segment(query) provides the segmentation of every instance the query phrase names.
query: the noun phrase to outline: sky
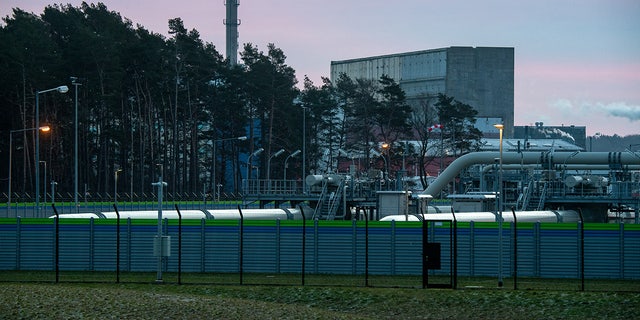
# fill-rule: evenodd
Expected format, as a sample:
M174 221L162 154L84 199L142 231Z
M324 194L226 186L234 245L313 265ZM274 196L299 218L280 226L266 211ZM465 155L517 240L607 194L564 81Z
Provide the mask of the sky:
M587 135L624 135L640 134L640 0L488 0L479 1L459 0L436 1L428 0L297 0L239 0L239 44L252 43L265 52L269 43L283 50L287 58L287 64L294 69L300 83L306 75L317 85L321 84L321 77L329 77L331 61L457 46L484 47L482 46L515 47L515 84L514 89L515 125L534 125L537 121L552 126L586 126ZM102 0L108 9L154 32L167 35L169 19L181 17L187 29L197 29L203 41L213 43L221 54L225 54L225 0ZM83 1L0 0L0 16L4 18L16 7L40 15L46 5L61 3L79 6Z

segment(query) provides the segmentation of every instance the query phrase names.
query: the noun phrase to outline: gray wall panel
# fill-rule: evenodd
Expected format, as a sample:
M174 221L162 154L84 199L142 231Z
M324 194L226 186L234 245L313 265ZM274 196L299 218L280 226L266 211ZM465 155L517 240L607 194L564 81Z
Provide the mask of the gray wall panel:
M306 229L306 273L352 274L365 274L365 254L369 255L369 272L374 275L420 275L422 258L422 224L413 222L370 223L367 253L364 222L315 223ZM518 235L518 274L525 277L576 278L580 276L580 253L579 224L519 224ZM587 224L585 232L585 277L590 278L640 279L640 228L636 225ZM187 272L203 272L234 273L240 271L240 227L232 224L208 221L201 221L182 228L182 271ZM258 225L244 226L243 249L244 271L262 273L299 273L301 269L302 251L302 235L301 222L287 225L266 222ZM113 271L116 267L116 224L109 221L62 223L59 228L60 268L64 271ZM55 270L55 225L50 221L0 219L0 238L3 242L0 253L0 270ZM462 276L496 276L499 256L498 249L502 248L503 261L502 268L503 276L510 277L512 273L513 224L503 224L503 243L499 247L497 243L496 223L470 223L458 228L458 274ZM120 230L120 271L156 271L157 258L153 254L153 242L158 227L149 222L123 221ZM431 223L428 230L429 242L440 242L442 251L441 260L442 269L433 271L432 274L451 274L450 228ZM165 258L167 271L176 272L178 267L178 228L171 223L167 229L171 238L171 256Z

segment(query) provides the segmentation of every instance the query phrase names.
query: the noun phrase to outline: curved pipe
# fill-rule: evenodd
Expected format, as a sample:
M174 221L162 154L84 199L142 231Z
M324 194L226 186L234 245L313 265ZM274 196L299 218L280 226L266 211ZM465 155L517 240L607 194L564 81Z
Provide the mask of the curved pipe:
M640 157L632 153L612 152L582 152L577 154L573 153L557 152L503 152L502 159L503 164L519 164L523 165L538 164L548 164L551 166L555 164L581 164L608 165L612 166L623 165L640 165ZM450 164L427 188L423 193L428 194L433 196L439 194L446 185L452 180L464 169L475 164L491 164L501 157L499 152L475 152L461 156Z

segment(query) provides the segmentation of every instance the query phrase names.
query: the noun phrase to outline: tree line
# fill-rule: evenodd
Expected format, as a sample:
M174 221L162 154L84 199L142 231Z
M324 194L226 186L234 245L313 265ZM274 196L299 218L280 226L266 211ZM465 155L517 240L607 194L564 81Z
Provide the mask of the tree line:
M36 123L50 125L50 133L40 133L40 158L48 167L48 181L55 180L59 191L73 191L74 171L75 125L78 129L79 192L111 192L116 182L122 192L149 193L160 175L168 184L168 191L176 193L198 193L210 191L219 184L229 191L239 191L248 171L247 156L260 148L265 149L259 158L260 176L281 179L284 157L270 158L283 148L286 156L305 147L306 174L336 171L341 157L364 158L362 170L382 167L378 157L370 153L383 142L392 147L384 150L392 168L407 159L417 164L424 176L424 166L436 156L429 148L460 154L474 150L481 135L473 126L477 112L472 107L441 94L421 102L419 106L410 106L399 84L385 75L377 80L352 79L343 74L333 82L325 77L318 86L305 76L300 86L294 69L287 65L285 52L270 43L264 52L251 42L243 45L240 62L233 66L219 53L214 44L203 42L197 29L188 30L180 17L168 21L168 37L150 31L109 10L104 4L49 5L40 16L15 8L0 27L0 89L0 107L5 115L0 120L2 162L5 169L10 161L13 190L18 193L34 191L34 171L35 129ZM302 156L289 160L288 179L303 179ZM54 92L35 93L62 85L70 87L67 95ZM39 121L35 120L36 94L39 99ZM407 140L419 140L418 147L401 142ZM78 106L78 122L74 119L76 102ZM440 130L427 130L437 123ZM11 146L13 155L11 161L8 155ZM265 170L268 160L270 172Z

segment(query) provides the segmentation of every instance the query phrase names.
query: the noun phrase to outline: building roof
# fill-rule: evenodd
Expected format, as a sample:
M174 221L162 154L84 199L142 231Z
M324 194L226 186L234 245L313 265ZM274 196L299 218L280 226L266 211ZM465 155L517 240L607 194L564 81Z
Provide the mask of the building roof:
M566 151L570 152L579 151L584 151L584 148L561 139L503 139L503 152L512 151L518 151L518 145L520 150L535 151L547 151L551 150L556 151ZM483 138L481 141L482 145L479 151L499 151L500 143L500 139Z

